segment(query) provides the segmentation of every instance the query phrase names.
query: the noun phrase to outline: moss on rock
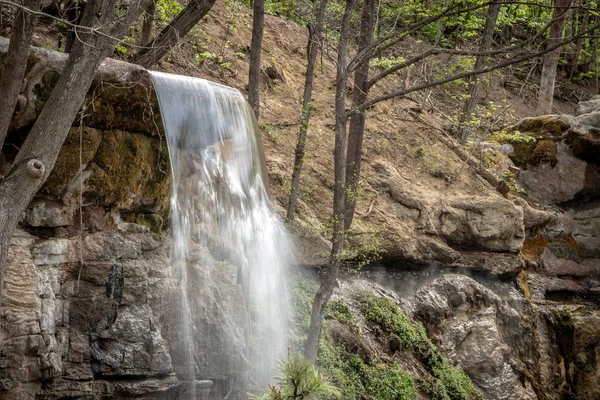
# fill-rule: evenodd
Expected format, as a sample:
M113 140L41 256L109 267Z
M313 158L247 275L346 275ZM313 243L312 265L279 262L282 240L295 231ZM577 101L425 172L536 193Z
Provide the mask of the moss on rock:
M164 220L159 214L153 213L151 214L142 214L138 215L135 221L137 224L146 226L149 230L155 233L159 233L162 231L164 224Z
M518 130L522 132L528 132L539 134L559 135L566 131L570 127L569 123L558 116L550 115L543 116L527 118L522 120L516 125L512 127L512 131Z
M547 164L554 168L557 163L557 144L551 140L543 139L538 141L531 155L529 162L530 165L534 165Z
M91 128L85 127L81 130L78 128L72 128L69 133L60 151L54 167L48 179L39 191L43 194L50 195L56 197L60 196L68 185L75 179L80 170L80 133L82 134L81 141L81 161L84 168L94 157L100 144L102 137L101 132Z
M149 210L165 214L169 203L171 178L169 171L169 166L167 146L164 141L139 134L133 134L122 131L108 131L104 133L94 161L100 167L85 181L89 191L99 194L101 204L108 207L117 207L122 209Z
M88 100L91 105L88 115L84 120L85 124L99 129L110 130L118 129L130 132L137 132L152 136L164 136L157 98L153 90L142 85L130 87L114 86L98 86L89 91Z

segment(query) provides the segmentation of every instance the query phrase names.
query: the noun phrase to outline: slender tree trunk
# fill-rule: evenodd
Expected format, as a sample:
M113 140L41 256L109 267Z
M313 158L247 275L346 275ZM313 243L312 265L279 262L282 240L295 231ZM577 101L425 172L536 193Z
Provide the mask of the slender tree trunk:
M345 177L345 163L346 131L347 119L345 107L345 99L347 76L347 58L351 15L357 0L347 0L346 7L342 20L338 50L336 79L334 168L335 180L332 223L333 227L332 242L332 248L327 272L316 294L313 302L309 332L304 352L305 358L315 363L317 357L322 328L322 324L325 308L337 284L344 244Z
M85 3L81 3L77 1L67 1L66 4L67 9L65 15L67 21L74 24L79 24L79 19L81 15L82 10L85 6ZM70 53L72 49L74 43L76 39L76 34L73 27L67 27L65 36L64 53Z
M298 139L295 150L295 157L293 170L292 174L291 189L288 205L286 218L289 224L293 223L294 216L297 204L298 191L305 153L306 139L308 130L312 107L311 101L312 97L312 89L314 77L314 70L317 58L319 48L321 47L323 22L325 13L324 13L328 0L320 0L316 13L315 23L309 25L309 40L307 46L307 66L303 97L303 103L300 128Z
M552 107L556 74L558 62L561 51L561 46L544 55L543 67L541 76L536 115L552 114ZM550 29L550 36L548 40L548 46L552 46L561 41L567 13L571 4L571 0L555 0L554 4L555 8L553 14L553 23Z
M346 185L345 215L344 219L345 229L349 229L352 223L356 205L356 199L358 195L358 187L360 176L363 141L366 121L366 110L361 110L350 117L347 151L347 161L345 181ZM366 48L372 43L375 18L375 10L376 4L375 0L365 0L362 13L359 42L359 53ZM369 86L368 85L369 64L370 58L358 66L354 75L353 95L352 104L353 108L358 106L364 103L368 95Z
M81 25L102 31L104 35L82 31L78 33L79 40L75 41L71 52L61 75L20 150L8 174L0 179L0 289L2 285L3 277L11 237L20 217L41 185L46 181L53 167L63 143L91 85L95 71L101 63L114 49L115 41L111 37L121 37L140 14L144 2L134 3L125 16L118 20L115 16L115 9L116 0L92 0L87 3L81 19Z
M572 63L569 74L569 79L572 79L576 71L579 64L579 57L581 53L585 40L585 38L580 38L576 41L576 45L572 60ZM587 8L582 11L583 13L581 24L579 27L578 32L584 32L587 30L589 21L589 12ZM583 4L584 8L588 6L588 3L586 0Z
M212 7L216 0L192 0L159 34L152 42L149 47L139 52L134 58L133 62L146 68L150 68L169 52L179 41L185 35L205 16Z
M35 24L35 18L22 9L18 9L13 23L6 61L4 67L0 73L0 112L0 152L3 146L17 102L25 71ZM23 6L36 11L39 7L39 0L25 0Z
M152 29L154 21L156 8L156 2L152 0L144 10L144 16L141 34L140 43L141 46L149 46L152 40L151 37L152 33Z
M249 68L248 97L248 101L254 112L257 119L259 118L260 97L259 93L260 85L260 73L262 44L262 40L264 29L264 0L254 0L253 5L253 21Z
M468 99L466 100L460 120L460 140L461 144L465 144L468 138L469 130L468 124L477 104L477 99L480 86L480 81L477 75L470 79L470 91ZM480 49L484 52L491 49L492 41L495 28L501 6L501 1L497 1L489 6ZM485 66L487 58L486 56L481 55L476 58L474 70L478 70Z

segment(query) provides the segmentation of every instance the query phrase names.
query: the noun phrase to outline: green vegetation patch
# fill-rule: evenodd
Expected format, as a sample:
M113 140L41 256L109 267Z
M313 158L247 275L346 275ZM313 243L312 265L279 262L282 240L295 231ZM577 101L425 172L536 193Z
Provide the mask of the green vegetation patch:
M374 324L386 333L391 333L400 343L402 347L420 346L424 345L431 348L433 345L428 338L425 330L421 324L413 323L398 306L395 302L387 298L375 296L365 291L361 291L357 293L357 299L362 313L366 320Z
M47 180L40 190L44 194L59 197L65 189L77 176L80 170L80 156L81 158L82 168L85 168L89 162L93 160L101 141L102 137L101 132L91 128L84 127L83 129L75 128L71 129L63 145L60 150L57 160L53 169ZM80 131L81 133L81 155L80 152Z
M159 139L121 131L109 131L104 133L96 155L95 161L99 168L93 172L86 182L89 191L98 193L100 197L100 202L105 206L127 209L137 208L142 209L146 208L158 211L162 214L166 213L170 198L171 180L166 142Z

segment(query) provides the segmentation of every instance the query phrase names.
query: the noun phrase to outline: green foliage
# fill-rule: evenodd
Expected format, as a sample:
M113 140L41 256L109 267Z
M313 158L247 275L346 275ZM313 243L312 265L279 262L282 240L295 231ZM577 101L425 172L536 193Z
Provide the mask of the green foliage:
M416 398L416 389L413 379L403 371L398 364L388 364L375 357L372 364L366 363L358 355L349 353L343 345L335 346L328 334L324 336L319 351L318 364L322 369L342 391L342 398L351 399L368 398L382 400L408 400Z
M378 67L384 69L384 70L399 64L406 62L406 58L399 56L395 57L388 57L374 58L370 60L369 65L372 67Z
M416 396L415 384L412 378L405 373L397 364L391 366L384 364L377 364L367 368L367 385L366 390L369 395L380 400L393 400L414 399Z
M333 318L339 321L348 325L353 325L353 319L351 311L348 305L344 302L340 300L332 300L327 304L326 309L326 316Z
M156 0L156 20L162 25L166 25L170 21L178 14L182 11L184 7L176 0Z
M438 380L437 384L433 387L437 390L436 393L443 398L447 397L452 400L467 400L472 396L478 399L484 399L483 396L473 384L468 375L463 371L452 366L445 360L441 358L438 354L433 354L428 361L430 371Z
M510 132L502 131L495 133L493 137L495 141L500 143L504 142L515 143L522 143L527 144L536 142L538 138L530 135L524 134L517 130Z
M390 333L399 340L400 344L404 347L418 346L424 344L429 347L433 347L433 345L429 340L425 331L422 325L413 323L403 312L396 303L389 299L382 297L375 296L365 291L359 291L357 295L358 302L362 313L367 320L381 328L385 332Z
M258 400L303 400L320 399L324 397L331 398L339 398L341 394L340 390L329 383L327 379L321 374L317 370L311 362L305 359L300 354L294 354L291 359L279 361L279 368L283 375L274 378L280 386L269 385L269 390L263 394L258 396L251 397Z

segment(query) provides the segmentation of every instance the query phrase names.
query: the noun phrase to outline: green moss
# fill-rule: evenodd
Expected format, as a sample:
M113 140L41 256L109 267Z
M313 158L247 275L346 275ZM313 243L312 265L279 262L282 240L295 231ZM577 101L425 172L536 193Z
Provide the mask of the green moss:
M164 136L163 128L156 95L154 91L142 85L136 85L132 87L113 86L107 85L103 86L99 85L91 90L87 100L92 102L84 121L86 125L105 130L112 130L116 129L125 131L142 133L152 136Z
M328 303L326 309L326 316L337 320L342 323L349 325L353 325L353 319L351 311L348 305L344 302L340 300L333 300Z
M556 143L551 140L544 139L537 142L536 146L533 151L530 162L530 164L534 165L547 164L553 167L557 164L557 147Z
M435 353L428 361L428 366L431 372L438 380L437 386L441 396L445 392L450 400L468 400L472 396L478 399L484 399L483 395L477 389L472 382L469 376L463 371L450 365L448 362Z
M33 90L35 94L35 104L36 114L40 112L49 98L55 86L59 79L60 75L56 71L52 70L48 70L43 76L41 80L41 84L35 86Z
M559 135L570 127L568 123L560 118L554 116L547 115L543 116L522 119L522 121L513 128L522 132L530 132L540 134L544 134Z
M456 400L478 399L483 397L465 373L449 364L439 353L428 337L423 326L409 319L392 300L374 295L367 291L352 292L351 305L339 299L333 301L328 305L326 313L331 319L325 321L317 361L319 368L342 392L342 399L380 399L384 400L415 399L419 390L431 399ZM334 330L329 328L332 318L346 325L349 320L353 323L360 317L351 313L354 308L359 309L366 322L370 324L369 330L379 330L381 337L387 340L391 336L398 338L405 352L413 352L416 359L421 361L423 370L430 373L416 383L412 377L384 354L356 354L356 343L348 340L348 336L333 334ZM291 302L297 324L296 339L298 345L303 345L309 325L313 298L318 286L316 282L306 279L300 279L293 283L291 289Z
M95 158L96 163L100 169L94 172L86 182L89 190L99 194L102 205L109 207L116 207L126 209L147 207L160 210L161 214L165 214L169 203L171 178L169 173L168 154L166 143L156 138L120 131L110 131L104 133ZM133 203L140 200L140 204Z
M137 216L135 223L146 226L151 231L155 233L160 233L162 230L164 225L164 221L162 217L158 214L153 213L151 214L141 214Z
M320 346L319 355L317 362L323 372L335 385L341 389L343 399L360 399L397 400L407 400L416 398L416 387L413 379L396 364L391 364L375 358L370 364L362 360L358 355L348 352L344 345L334 344L330 336L325 334Z
M40 190L41 193L57 197L61 195L64 190L76 177L80 170L80 128L72 128L69 133L60 151L54 167L48 179ZM84 167L93 159L99 146L102 136L100 132L94 129L84 127L82 131L81 161Z
M364 291L357 292L357 299L362 313L366 320L374 324L386 333L390 333L399 340L400 344L404 347L409 347L413 346L422 347L433 347L422 325L413 323L396 304L392 300L382 297L378 297Z

